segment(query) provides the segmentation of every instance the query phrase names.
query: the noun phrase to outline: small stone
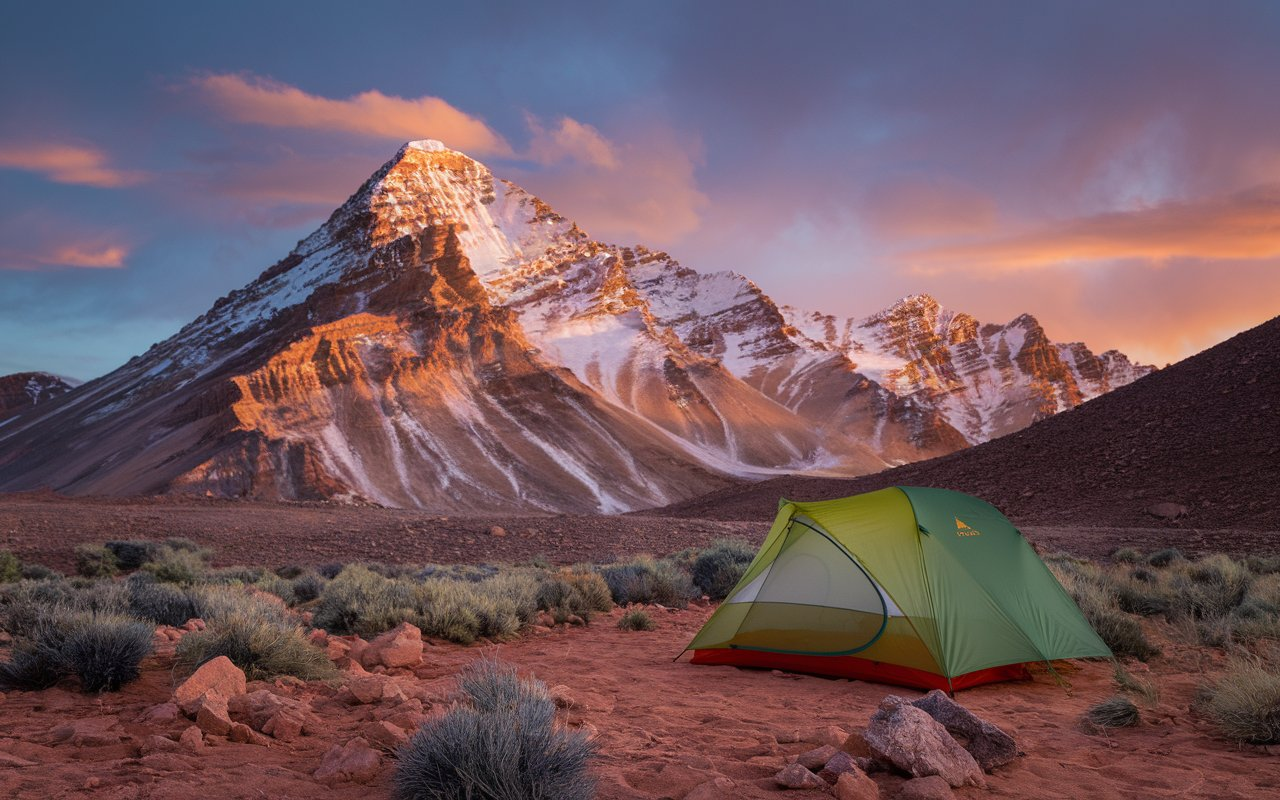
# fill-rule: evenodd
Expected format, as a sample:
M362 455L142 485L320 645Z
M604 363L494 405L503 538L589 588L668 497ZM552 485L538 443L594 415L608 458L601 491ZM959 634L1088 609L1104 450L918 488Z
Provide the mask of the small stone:
M215 692L226 698L245 694L247 684L244 672L225 656L219 656L202 665L175 690L173 700L183 712L189 715L195 714L198 699L209 692Z
M83 786L84 789L89 790L98 788L101 784L101 779L96 776L91 776L84 781Z
M796 762L807 769L812 771L816 771L823 768L829 760L839 752L836 748L830 745L824 745L820 747L803 753L796 757Z
M365 783L377 776L381 761L377 752L371 748L365 739L357 737L342 745L335 745L324 755L320 765L313 774L316 779L329 784L345 781Z
M811 742L818 745L828 745L836 749L840 749L849 736L848 730L832 725L819 728L810 732L805 736L804 741Z
M359 660L364 667L369 668L379 665L390 667L406 667L418 664L421 660L423 649L421 630L408 622L403 623L375 638L359 655Z
M880 796L879 788L875 781L859 769L854 771L844 772L840 774L833 788L833 793L837 800L878 800Z
M508 534L502 527L498 526L492 526L489 530L489 535L496 537L504 537Z
M793 744L803 741L801 732L797 729L781 729L773 731L772 735L775 741L780 744Z
M915 777L940 776L951 786L971 785L985 788L986 784L982 770L971 754L952 737L942 725L921 709L916 707L901 697L890 695L885 698L871 718L871 722L864 736L874 756Z
M783 768L775 777L776 783L781 787L787 789L813 789L826 788L826 784L810 770L797 763L792 763Z
M228 734L233 724L228 711L227 701L222 695L215 692L207 692L198 698L195 715L195 721L200 730L209 734L224 736Z
M1148 507L1147 513L1156 518L1167 521L1172 521L1180 519L1187 515L1188 511L1187 507L1181 504L1172 502L1161 502Z
M713 779L698 785L684 796L684 800L720 800L738 795L734 781L720 774Z
M938 776L929 776L909 780L902 785L898 795L899 800L953 800L955 795L947 781Z
M869 757L871 752L862 732L856 731L849 734L841 746L841 749L855 757Z
M818 774L825 781L832 784L836 783L840 774L858 769L853 757L849 753L842 751L837 752L824 764Z
M233 723L228 734L228 739L232 742L265 746L269 746L269 741L267 738L255 731L248 725L241 723Z
M180 714L180 710L176 704L171 702L167 702L153 706L148 709L138 718L138 722L153 725L164 725L172 722L176 720Z
M180 744L176 741L160 735L149 735L143 742L140 747L140 752L143 756L158 752L174 752L180 749Z
M192 752L197 752L203 749L204 745L203 733L197 725L190 725L181 735L178 741L180 746L185 749Z
M118 720L112 716L80 718L51 731L54 743L65 742L78 747L96 747L116 744L122 740L120 732L113 730Z
M370 744L383 750L394 751L407 742L409 737L405 731L399 727L386 721L376 721L365 724L360 730L361 736L367 740Z
M576 704L569 687L565 685L561 684L549 688L549 696L557 707L563 709L570 709L574 708Z

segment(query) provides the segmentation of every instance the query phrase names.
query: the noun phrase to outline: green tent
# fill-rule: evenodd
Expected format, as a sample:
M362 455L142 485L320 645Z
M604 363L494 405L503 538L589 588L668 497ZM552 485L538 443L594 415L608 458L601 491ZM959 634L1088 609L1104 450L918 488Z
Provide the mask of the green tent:
M740 581L686 649L695 651L692 663L765 667L947 690L1027 676L1025 664L1072 657L1111 657L1110 651L1022 535L1000 512L984 501L959 492L931 488L895 487L842 499L808 503L783 501L767 539Z

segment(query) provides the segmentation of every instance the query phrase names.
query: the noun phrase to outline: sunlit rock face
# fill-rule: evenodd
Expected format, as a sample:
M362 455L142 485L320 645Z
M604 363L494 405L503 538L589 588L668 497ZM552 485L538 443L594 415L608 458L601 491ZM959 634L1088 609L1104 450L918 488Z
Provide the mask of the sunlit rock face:
M23 410L50 400L74 388L77 383L53 374L41 372L23 372L0 376L0 421Z
M71 493L178 493L271 499L340 499L451 512L528 511L616 512L669 503L734 482L790 471L854 476L964 447L1073 405L1145 373L1116 352L1094 357L1082 344L1053 345L1029 316L997 328L942 310L930 298L912 297L865 321L843 320L778 307L755 283L733 272L697 273L658 251L600 243L537 198L438 141L408 143L293 252L170 338L118 370L26 412L0 428L0 489L51 487Z

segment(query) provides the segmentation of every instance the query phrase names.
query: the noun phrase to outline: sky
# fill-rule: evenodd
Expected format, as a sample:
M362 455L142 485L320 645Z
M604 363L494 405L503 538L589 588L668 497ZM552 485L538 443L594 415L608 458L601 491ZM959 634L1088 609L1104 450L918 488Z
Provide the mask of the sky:
M1084 341L1097 352L1115 347L1148 364L1174 362L1280 313L1280 6L1262 2L736 2L558 3L8 3L0 13L0 371L43 370L86 380L105 373L167 337L285 255L408 139L439 138L541 197L600 241L660 248L699 272L733 269L749 277L778 302L840 315L867 316L906 294L926 293L987 323L1032 313L1057 341Z

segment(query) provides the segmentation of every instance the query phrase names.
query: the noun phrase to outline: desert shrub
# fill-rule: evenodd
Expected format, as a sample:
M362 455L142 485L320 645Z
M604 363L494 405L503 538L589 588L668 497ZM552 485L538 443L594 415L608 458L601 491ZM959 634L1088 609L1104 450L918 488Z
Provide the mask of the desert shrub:
M293 577L292 592L296 603L306 603L318 598L325 585L325 581L318 573L308 572Z
M241 584L245 585L254 584L263 579L268 572L265 568L259 567L237 566L230 566L214 569L204 570L200 577L201 582L226 585Z
M1121 610L1114 583L1098 565L1073 559L1054 558L1045 560L1051 571L1074 600L1086 619L1116 656L1131 656L1144 661L1160 652L1146 637L1137 619Z
M138 677L140 662L152 651L152 626L130 617L70 610L64 607L45 608L28 636L15 645L10 661L0 666L0 684L6 687L36 689L49 687L67 675L77 676L84 692L114 691Z
M207 661L224 655L242 669L250 680L265 680L289 674L305 680L319 680L333 677L336 673L326 654L309 641L298 626L249 611L239 611L210 622L205 630L188 634L180 639L177 651L178 665L191 672Z
M1135 676L1127 670L1117 661L1113 666L1113 676L1119 688L1123 691L1142 698L1147 705L1153 707L1158 704L1160 695L1158 684L1149 678Z
M207 558L208 552L190 539L185 537L171 537L164 540L162 545L176 551L185 552L198 553Z
M415 616L412 584L390 580L360 565L349 565L325 586L319 597L312 622L316 627L339 634L354 634L369 637L390 629L398 624Z
M0 583L7 583L16 582L22 579L22 565L19 559L11 552L7 550L0 550Z
M119 568L126 571L138 569L153 559L161 545L156 542L144 540L128 540L126 541L110 541L105 544L105 548L113 554Z
M1280 744L1280 673L1260 659L1237 657L1226 672L1217 680L1203 688L1197 704L1200 711L1228 738L1241 742L1256 744Z
M265 592L279 598L288 606L296 605L298 601L293 589L293 582L281 578L273 573L267 572L260 579L252 584L255 589Z
M296 564L279 567L274 571L276 575L287 580L294 580L307 572L306 568Z
M1177 548L1167 548L1151 553L1146 560L1149 565L1160 568L1167 567L1175 562L1184 560L1183 554Z
M151 558L141 568L161 581L189 585L200 581L207 567L206 554L202 551L194 551L183 549L174 549L165 545L155 549Z
M619 605L658 603L665 606L684 608L698 593L689 575L673 563L646 557L640 557L630 562L607 565L600 568L600 573L607 584L614 602Z
M420 567L409 564L389 564L378 562L367 562L362 565L370 571L389 579L411 579L417 577L421 571Z
M1145 661L1160 653L1160 649L1148 640L1136 618L1119 610L1095 608L1085 612L1086 619L1117 657L1132 657Z
M1143 567L1136 567L1130 571L1129 576L1131 580L1143 583L1150 584L1159 582L1159 576L1150 569Z
M272 601L266 596L244 586L200 585L186 589L195 604L196 616L210 624L232 617L246 615L274 622L281 625L295 625L295 618L280 604Z
M1090 707L1085 713L1084 722L1086 729L1094 732L1117 728L1136 726L1140 720L1140 714L1137 708L1130 699L1121 695L1116 695Z
M126 582L128 588L130 611L137 617L159 625L180 626L189 620L198 616L195 599L190 592L169 584L165 584L142 578L139 573Z
M505 638L515 634L522 623L512 602L504 598L486 591L482 586L463 581L443 578L426 580L415 587L414 608L417 624L425 634L467 645L481 636Z
M474 582L481 582L498 575L501 571L498 566L487 564L474 565L460 564L445 565L431 564L420 568L406 566L400 569L397 575L388 574L388 577L407 577L411 576L419 580L425 580L429 578L444 578Z
M394 779L396 800L432 800L486 798L493 800L522 800L527 797L551 800L586 800L594 796L594 783L587 769L595 751L584 734L556 728L555 709L541 681L519 679L511 668L483 659L464 670L459 681L466 702L424 725L400 751Z
M1111 582L1118 607L1128 613L1150 616L1168 612L1172 605L1172 600L1163 584L1157 581L1147 582L1122 576Z
M79 575L92 578L101 577L107 577L117 574L119 570L119 564L113 551L104 546L84 543L75 547L76 568Z
M593 571L583 568L562 568L545 576L538 587L537 602L538 608L549 611L559 623L574 615L588 622L594 613L610 610L613 606L612 594L606 580Z
M57 580L64 577L62 574L42 564L30 563L25 563L22 565L21 576L23 580Z
M619 619L618 626L621 630L636 631L647 631L654 630L656 626L653 620L647 612L641 609L630 609Z
M703 593L714 600L723 600L737 584L755 556L755 548L740 540L722 539L714 542L697 556L692 563L692 581Z
M1139 563L1142 559L1142 554L1134 548L1119 548L1111 556L1113 561L1117 563L1132 564Z
M341 562L332 562L320 565L315 569L321 576L328 580L334 579L345 569L347 565Z
M1280 556L1266 556L1250 555L1245 558L1245 565L1253 574L1258 576L1269 575L1280 573Z

